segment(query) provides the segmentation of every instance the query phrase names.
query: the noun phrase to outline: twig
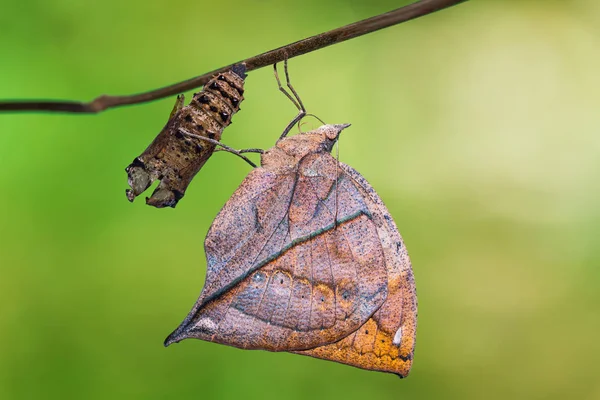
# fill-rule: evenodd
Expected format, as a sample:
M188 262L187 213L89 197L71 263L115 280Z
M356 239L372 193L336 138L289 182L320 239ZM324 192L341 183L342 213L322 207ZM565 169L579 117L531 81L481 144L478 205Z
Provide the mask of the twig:
M102 95L90 102L33 100L15 101L0 101L0 112L31 111L61 112L70 113L97 113L107 109L127 105L143 103L164 98L203 86L215 74L229 70L234 64L245 63L247 72L283 61L287 59L301 55L372 32L429 14L467 0L421 0L404 7L302 40L220 68L202 75L168 86L140 94L119 96Z

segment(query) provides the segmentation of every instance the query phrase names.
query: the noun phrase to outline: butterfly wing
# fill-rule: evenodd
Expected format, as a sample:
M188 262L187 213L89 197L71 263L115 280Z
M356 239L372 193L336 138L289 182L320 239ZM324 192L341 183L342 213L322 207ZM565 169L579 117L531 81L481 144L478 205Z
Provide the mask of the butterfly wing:
M362 195L372 217L369 223L375 224L385 256L388 281L388 296L381 308L358 330L338 342L297 353L344 363L361 368L395 373L402 377L406 376L411 368L415 342L417 310L417 300L413 274L406 249L395 224L383 202L368 182L354 169L340 162L340 167L343 172L339 177L342 182L350 182ZM340 198L346 197L347 185L339 184Z
M194 308L179 328L167 338L166 344L192 337L244 348L278 351L305 350L336 342L358 329L379 309L386 299L388 280L384 252L368 206L357 187L349 181L338 182L337 162L327 153L315 153L304 157L295 170L289 173L281 173L263 168L256 169L247 177L216 218L207 236L205 244L208 266L205 286Z

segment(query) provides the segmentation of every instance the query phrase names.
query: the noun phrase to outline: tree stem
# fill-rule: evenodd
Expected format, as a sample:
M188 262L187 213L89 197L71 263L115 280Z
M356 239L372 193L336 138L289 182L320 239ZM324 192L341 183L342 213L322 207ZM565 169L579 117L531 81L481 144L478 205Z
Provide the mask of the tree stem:
M138 94L119 96L102 95L90 102L33 100L10 101L0 101L0 112L35 112L96 113L112 108L128 105L144 103L168 97L203 86L215 74L229 70L234 64L245 63L247 72L267 66L335 44L394 25L414 19L457 4L467 0L421 0L407 6L304 39L223 67L193 78L161 88Z

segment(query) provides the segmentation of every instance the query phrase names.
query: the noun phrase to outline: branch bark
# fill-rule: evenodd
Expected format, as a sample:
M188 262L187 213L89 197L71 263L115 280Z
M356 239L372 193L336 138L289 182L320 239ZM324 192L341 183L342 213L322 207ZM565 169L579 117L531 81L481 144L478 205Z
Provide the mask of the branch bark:
M468 0L421 0L407 6L317 35L310 37L220 68L187 80L161 88L138 94L118 96L102 95L90 102L34 100L6 101L0 101L0 112L41 112L88 113L97 113L112 108L128 105L144 103L168 97L203 86L214 75L231 69L235 64L244 63L248 72L267 66L338 43L426 15Z

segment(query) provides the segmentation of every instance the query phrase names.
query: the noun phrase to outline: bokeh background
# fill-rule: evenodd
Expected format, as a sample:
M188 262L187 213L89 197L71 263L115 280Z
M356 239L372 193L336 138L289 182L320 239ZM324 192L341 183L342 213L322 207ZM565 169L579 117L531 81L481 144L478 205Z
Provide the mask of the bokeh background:
M291 77L309 110L330 123L353 123L340 140L340 159L360 171L378 191L395 217L412 259L419 297L419 323L414 368L407 379L295 355L243 350L192 340L164 349L161 342L184 318L201 290L205 272L203 238L214 216L250 169L238 158L218 152L199 174L176 209L160 210L125 200L126 167L162 129L175 99L111 110L98 115L0 114L0 399L63 398L107 399L229 398L458 399L600 399L600 72L600 4L595 0L521 1L472 2L291 60ZM408 1L211 1L177 2L146 0L89 2L68 0L2 0L0 15L0 98L90 99L102 93L127 94L167 85L279 46L401 6ZM232 147L270 147L296 110L277 90L270 68L249 73L245 103L222 139ZM319 125L308 118L305 130Z

